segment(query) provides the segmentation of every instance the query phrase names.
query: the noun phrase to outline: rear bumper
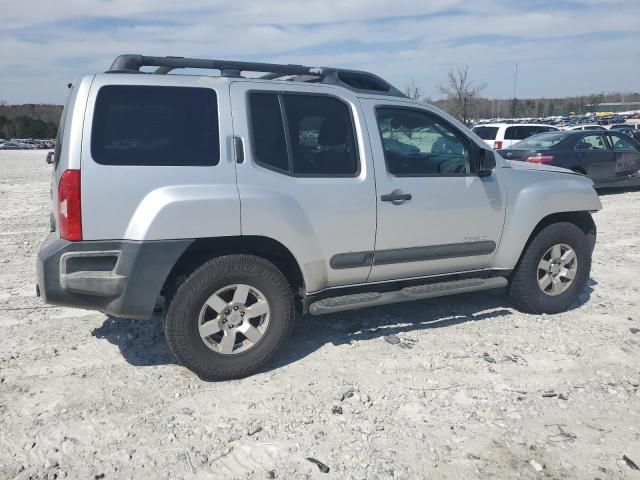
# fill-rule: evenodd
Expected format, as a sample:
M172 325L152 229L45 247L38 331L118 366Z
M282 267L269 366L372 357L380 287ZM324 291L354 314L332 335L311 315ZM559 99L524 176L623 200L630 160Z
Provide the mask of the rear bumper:
M96 310L124 318L147 319L151 317L164 283L172 268L193 240L133 241L88 241L72 242L61 239L54 233L49 235L42 245L38 255L37 264L38 290L45 303Z

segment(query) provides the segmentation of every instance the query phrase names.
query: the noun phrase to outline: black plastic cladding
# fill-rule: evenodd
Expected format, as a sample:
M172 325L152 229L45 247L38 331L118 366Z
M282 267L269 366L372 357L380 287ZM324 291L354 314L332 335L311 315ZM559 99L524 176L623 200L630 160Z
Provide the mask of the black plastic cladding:
M174 69L183 68L206 69L220 70L222 76L233 77L239 77L244 72L260 72L265 73L262 79L276 79L287 76L293 76L292 80L338 85L353 91L363 93L393 96L407 98L406 95L378 76L368 72L327 67L313 67L290 64L278 64L177 57L164 57L146 56L135 54L125 54L117 57L112 64L107 73L140 73L140 67L157 67L154 74L166 74Z

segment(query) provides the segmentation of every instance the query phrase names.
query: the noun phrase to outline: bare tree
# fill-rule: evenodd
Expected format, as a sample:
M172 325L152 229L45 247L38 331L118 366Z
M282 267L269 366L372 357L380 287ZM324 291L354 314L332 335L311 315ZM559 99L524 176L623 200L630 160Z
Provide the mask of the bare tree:
M470 114L472 110L473 102L486 87L486 84L474 85L469 78L469 66L464 66L449 70L447 77L447 85L438 87L441 92L447 95L448 102L452 103L452 113L465 123L469 120Z
M416 100L420 100L423 96L423 92L421 88L416 83L414 79L411 79L410 83L406 86L405 90L405 94L410 98Z

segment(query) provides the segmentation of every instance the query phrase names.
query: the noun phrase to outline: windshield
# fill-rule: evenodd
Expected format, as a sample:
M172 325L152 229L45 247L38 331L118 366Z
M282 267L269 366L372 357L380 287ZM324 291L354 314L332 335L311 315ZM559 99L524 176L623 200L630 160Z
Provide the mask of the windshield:
M534 149L544 149L553 147L565 139L570 134L566 132L549 132L535 135L515 144L510 148L515 149L525 149L529 150Z

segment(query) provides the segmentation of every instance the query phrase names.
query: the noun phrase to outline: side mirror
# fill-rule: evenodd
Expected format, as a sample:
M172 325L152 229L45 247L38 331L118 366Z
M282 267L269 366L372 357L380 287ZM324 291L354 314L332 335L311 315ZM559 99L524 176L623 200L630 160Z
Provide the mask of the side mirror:
M485 149L481 149L478 158L477 173L479 177L489 176L496 166L495 153L491 150Z
M53 163L54 155L54 151L49 151L51 152L48 152L46 159L47 164L51 164Z

